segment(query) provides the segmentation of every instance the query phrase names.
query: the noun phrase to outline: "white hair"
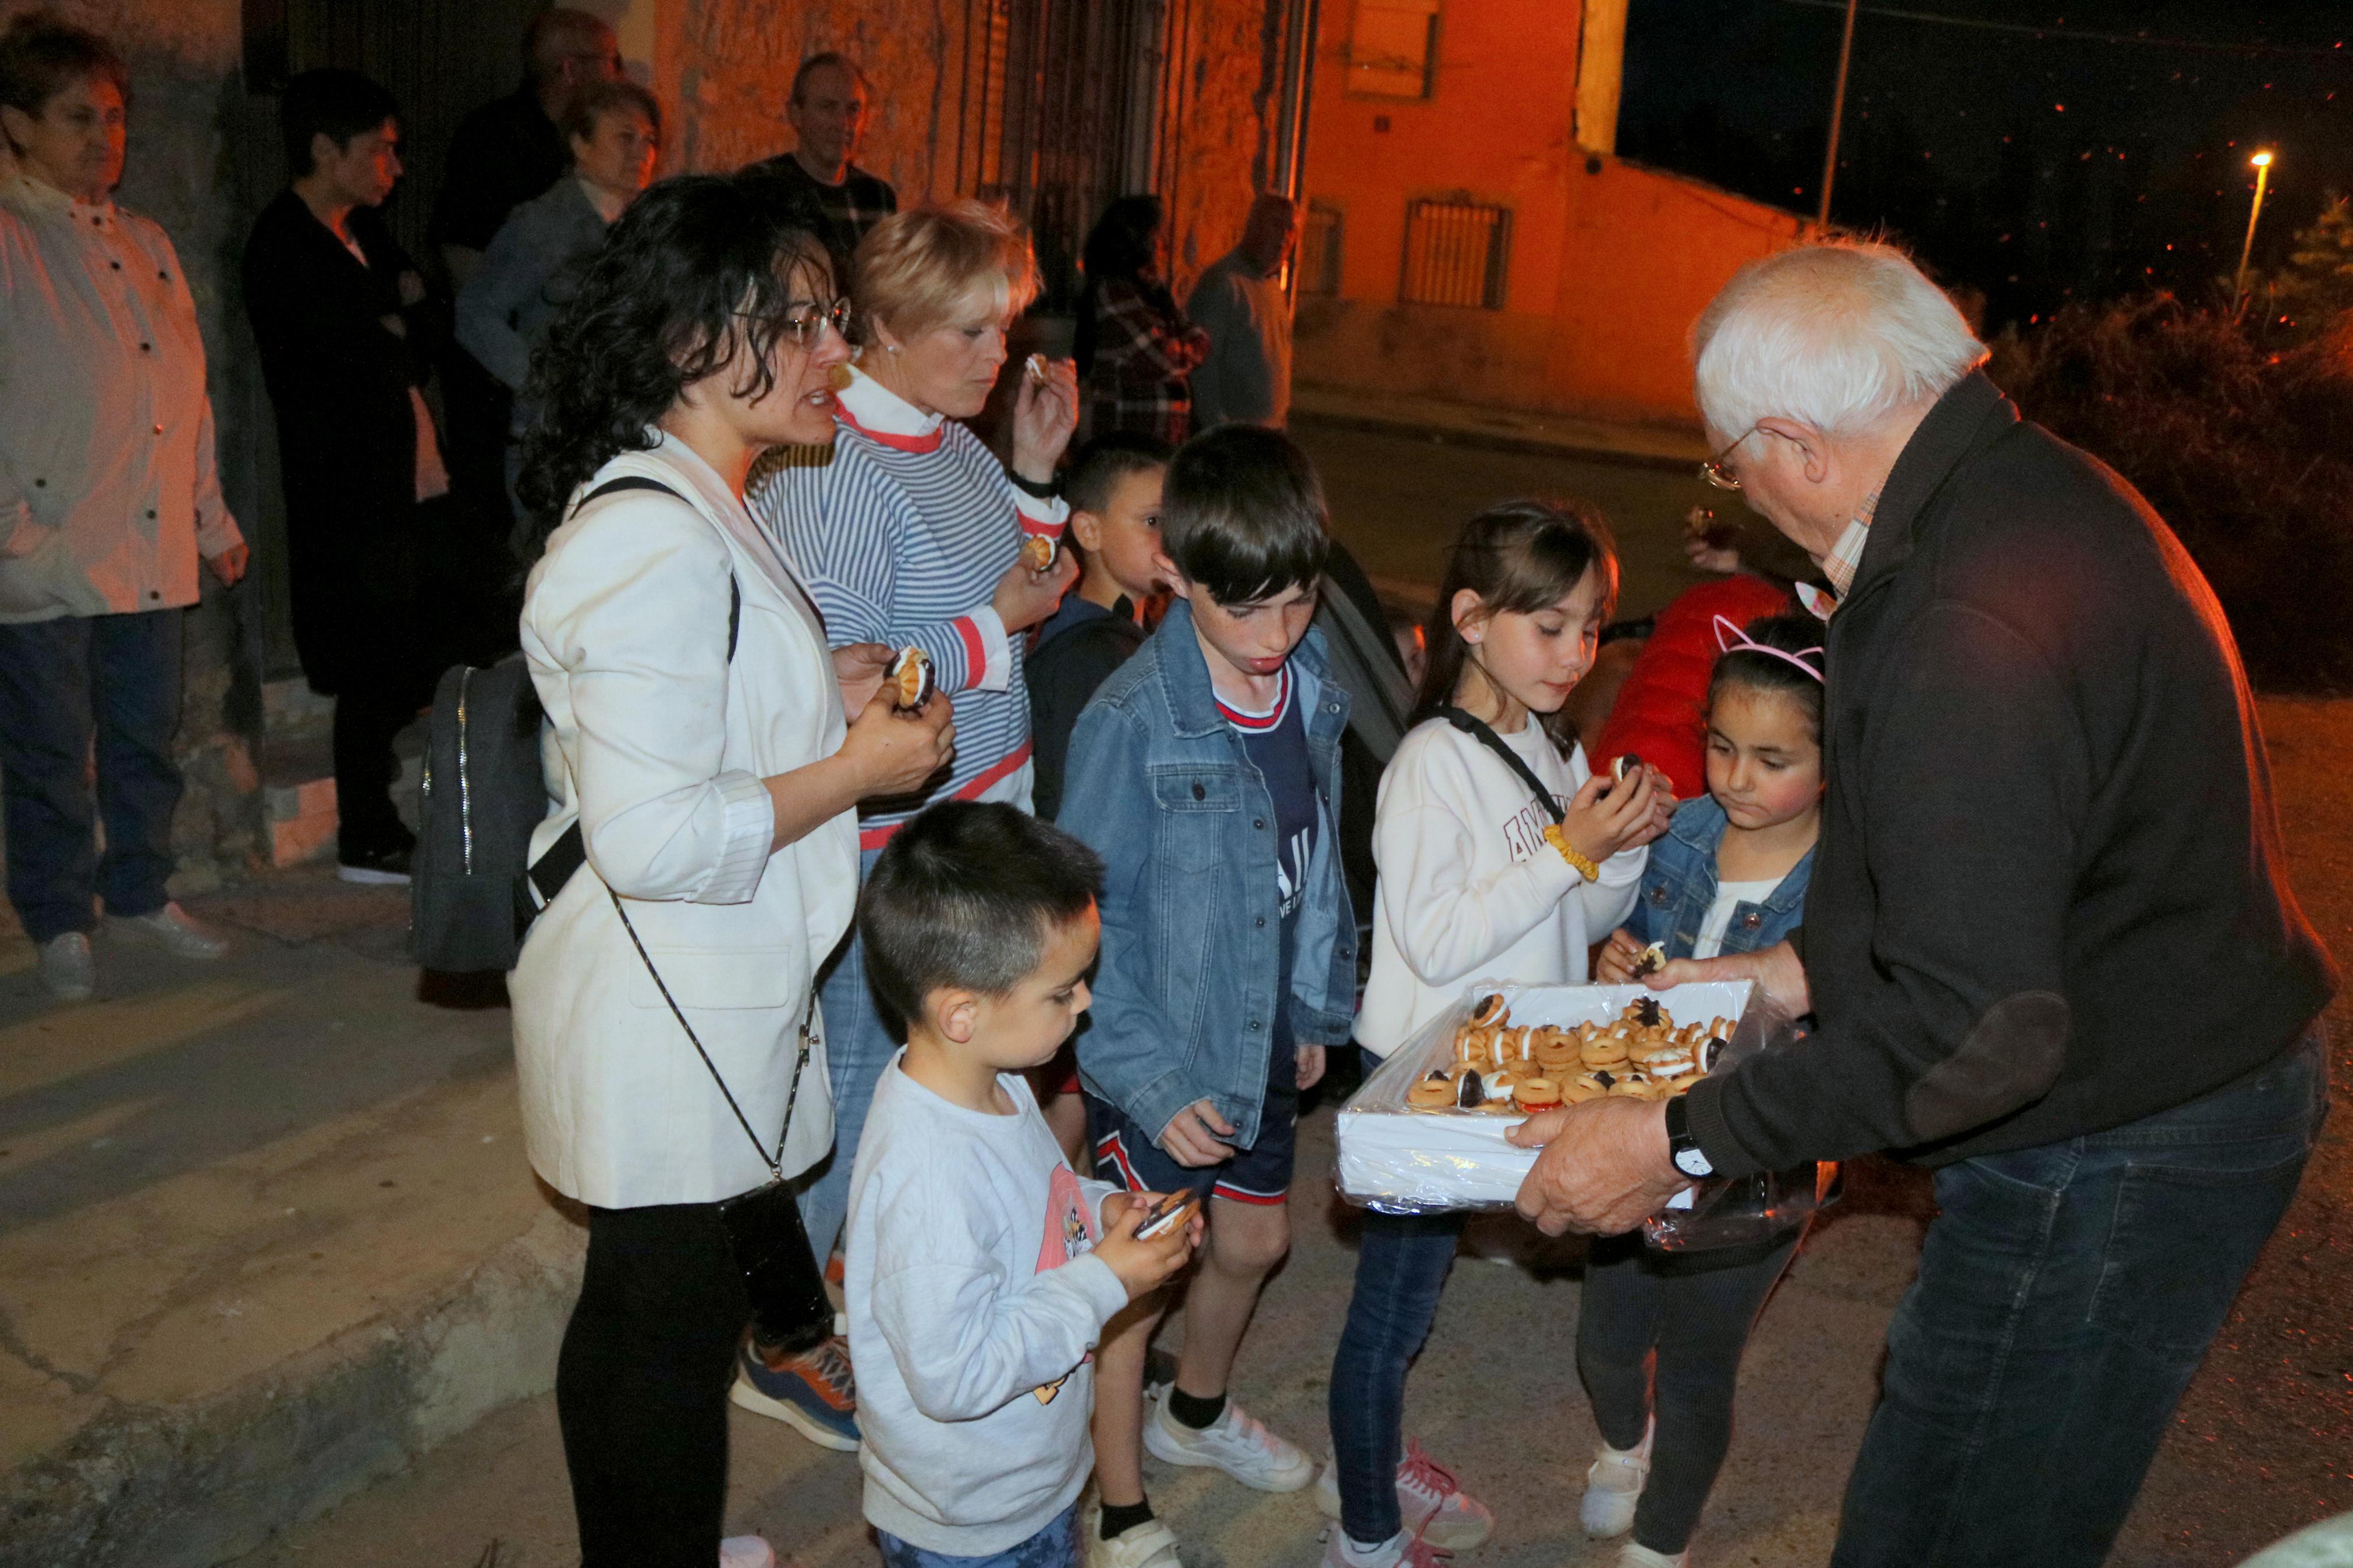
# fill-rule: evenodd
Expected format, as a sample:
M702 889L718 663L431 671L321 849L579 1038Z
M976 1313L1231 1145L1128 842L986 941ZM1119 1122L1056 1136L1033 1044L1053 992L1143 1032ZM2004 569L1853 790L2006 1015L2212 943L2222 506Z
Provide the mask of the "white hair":
M1933 401L1984 361L1988 354L1950 300L1900 249L1878 242L1839 240L1807 245L1745 265L1705 308L1692 330L1697 402L1710 427L1726 440L1746 433L1763 417L1782 416L1838 436L1866 430L1898 409Z

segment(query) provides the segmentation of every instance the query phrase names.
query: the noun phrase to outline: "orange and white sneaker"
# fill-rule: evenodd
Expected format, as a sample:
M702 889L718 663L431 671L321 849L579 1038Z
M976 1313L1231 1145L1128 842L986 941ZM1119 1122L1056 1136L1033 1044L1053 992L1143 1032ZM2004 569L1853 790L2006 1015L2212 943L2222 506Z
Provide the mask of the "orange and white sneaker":
M770 1363L748 1340L739 1353L738 1374L729 1397L740 1408L787 1423L818 1446L842 1452L856 1452L861 1440L857 1424L854 1377L845 1341L830 1337L807 1352Z

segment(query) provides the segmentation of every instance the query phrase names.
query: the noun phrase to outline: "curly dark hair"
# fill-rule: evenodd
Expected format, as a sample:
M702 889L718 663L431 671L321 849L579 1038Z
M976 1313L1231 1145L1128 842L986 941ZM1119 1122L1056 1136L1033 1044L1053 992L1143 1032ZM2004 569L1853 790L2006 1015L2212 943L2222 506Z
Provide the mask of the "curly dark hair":
M797 279L826 265L818 210L782 181L753 175L684 175L659 182L639 196L612 228L574 297L550 324L533 356L525 397L536 412L525 436L518 490L543 544L574 491L617 454L649 448L649 428L677 402L683 389L725 366L741 335L754 364L736 395L761 397L774 385L774 355Z

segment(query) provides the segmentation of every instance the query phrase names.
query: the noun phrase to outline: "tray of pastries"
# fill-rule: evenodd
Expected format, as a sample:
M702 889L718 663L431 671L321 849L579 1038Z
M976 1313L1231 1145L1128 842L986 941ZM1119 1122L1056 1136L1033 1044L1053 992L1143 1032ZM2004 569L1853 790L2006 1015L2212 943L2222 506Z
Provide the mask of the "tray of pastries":
M1746 982L1694 984L1654 993L1641 985L1525 986L1489 980L1467 987L1461 1000L1398 1048L1343 1107L1338 1119L1340 1186L1350 1200L1397 1212L1509 1207L1536 1153L1508 1142L1507 1129L1535 1113L1611 1097L1660 1100L1684 1092L1712 1067L1747 1012L1752 986Z

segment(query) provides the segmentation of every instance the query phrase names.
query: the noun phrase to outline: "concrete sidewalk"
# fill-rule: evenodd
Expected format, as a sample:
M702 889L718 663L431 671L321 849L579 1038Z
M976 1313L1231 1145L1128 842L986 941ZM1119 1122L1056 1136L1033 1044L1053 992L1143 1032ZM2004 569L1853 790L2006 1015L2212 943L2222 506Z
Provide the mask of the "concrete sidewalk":
M1338 387L1299 384L1293 387L1292 417L1342 428L1418 436L1438 443L1688 471L1710 455L1697 426L1606 421L1548 412L1458 403L1420 395L1368 393Z
M238 949L222 963L194 965L101 936L100 999L70 1007L48 1002L21 935L0 944L0 1565L207 1564L233 1557L470 1426L487 1411L550 1386L555 1341L575 1289L582 1233L538 1188L521 1153L506 1010L427 1005L406 954L406 890L348 889L322 871L299 871L190 903L238 934Z
M556 1568L577 1559L550 1399L556 1345L576 1285L582 1233L532 1178L520 1146L506 1011L428 1004L405 955L406 898L301 870L193 901L240 936L222 964L190 965L102 939L100 1000L62 1008L43 997L21 937L0 942L0 1568L333 1563ZM2218 1566L2353 1501L2344 1439L2353 1429L2353 1121L2338 1115L2297 1199L2178 1415L2114 1563L2116 1568ZM1918 1176L1866 1163L1766 1314L1743 1376L1739 1441L1701 1529L1702 1563L1807 1568L1826 1559L1845 1471L1870 1406L1885 1321L1911 1272L1927 1208ZM1504 1520L1479 1568L1608 1563L1576 1530L1576 1497L1592 1432L1572 1363L1579 1249L1567 1242L1514 1268L1465 1258L1410 1386L1409 1425ZM1292 1210L1297 1245L1246 1349L1235 1388L1271 1426L1322 1451L1325 1379L1354 1263L1353 1217L1331 1197L1329 1111L1306 1121ZM2263 703L2292 871L2310 913L2341 959L2353 958L2353 702ZM737 1412L733 1522L764 1531L803 1568L867 1568L855 1465ZM1154 1493L1187 1540L1188 1568L1307 1568L1319 1523L1308 1496L1263 1497L1192 1471L1157 1473ZM2353 1066L2353 1008L2338 1005L2338 1083Z

